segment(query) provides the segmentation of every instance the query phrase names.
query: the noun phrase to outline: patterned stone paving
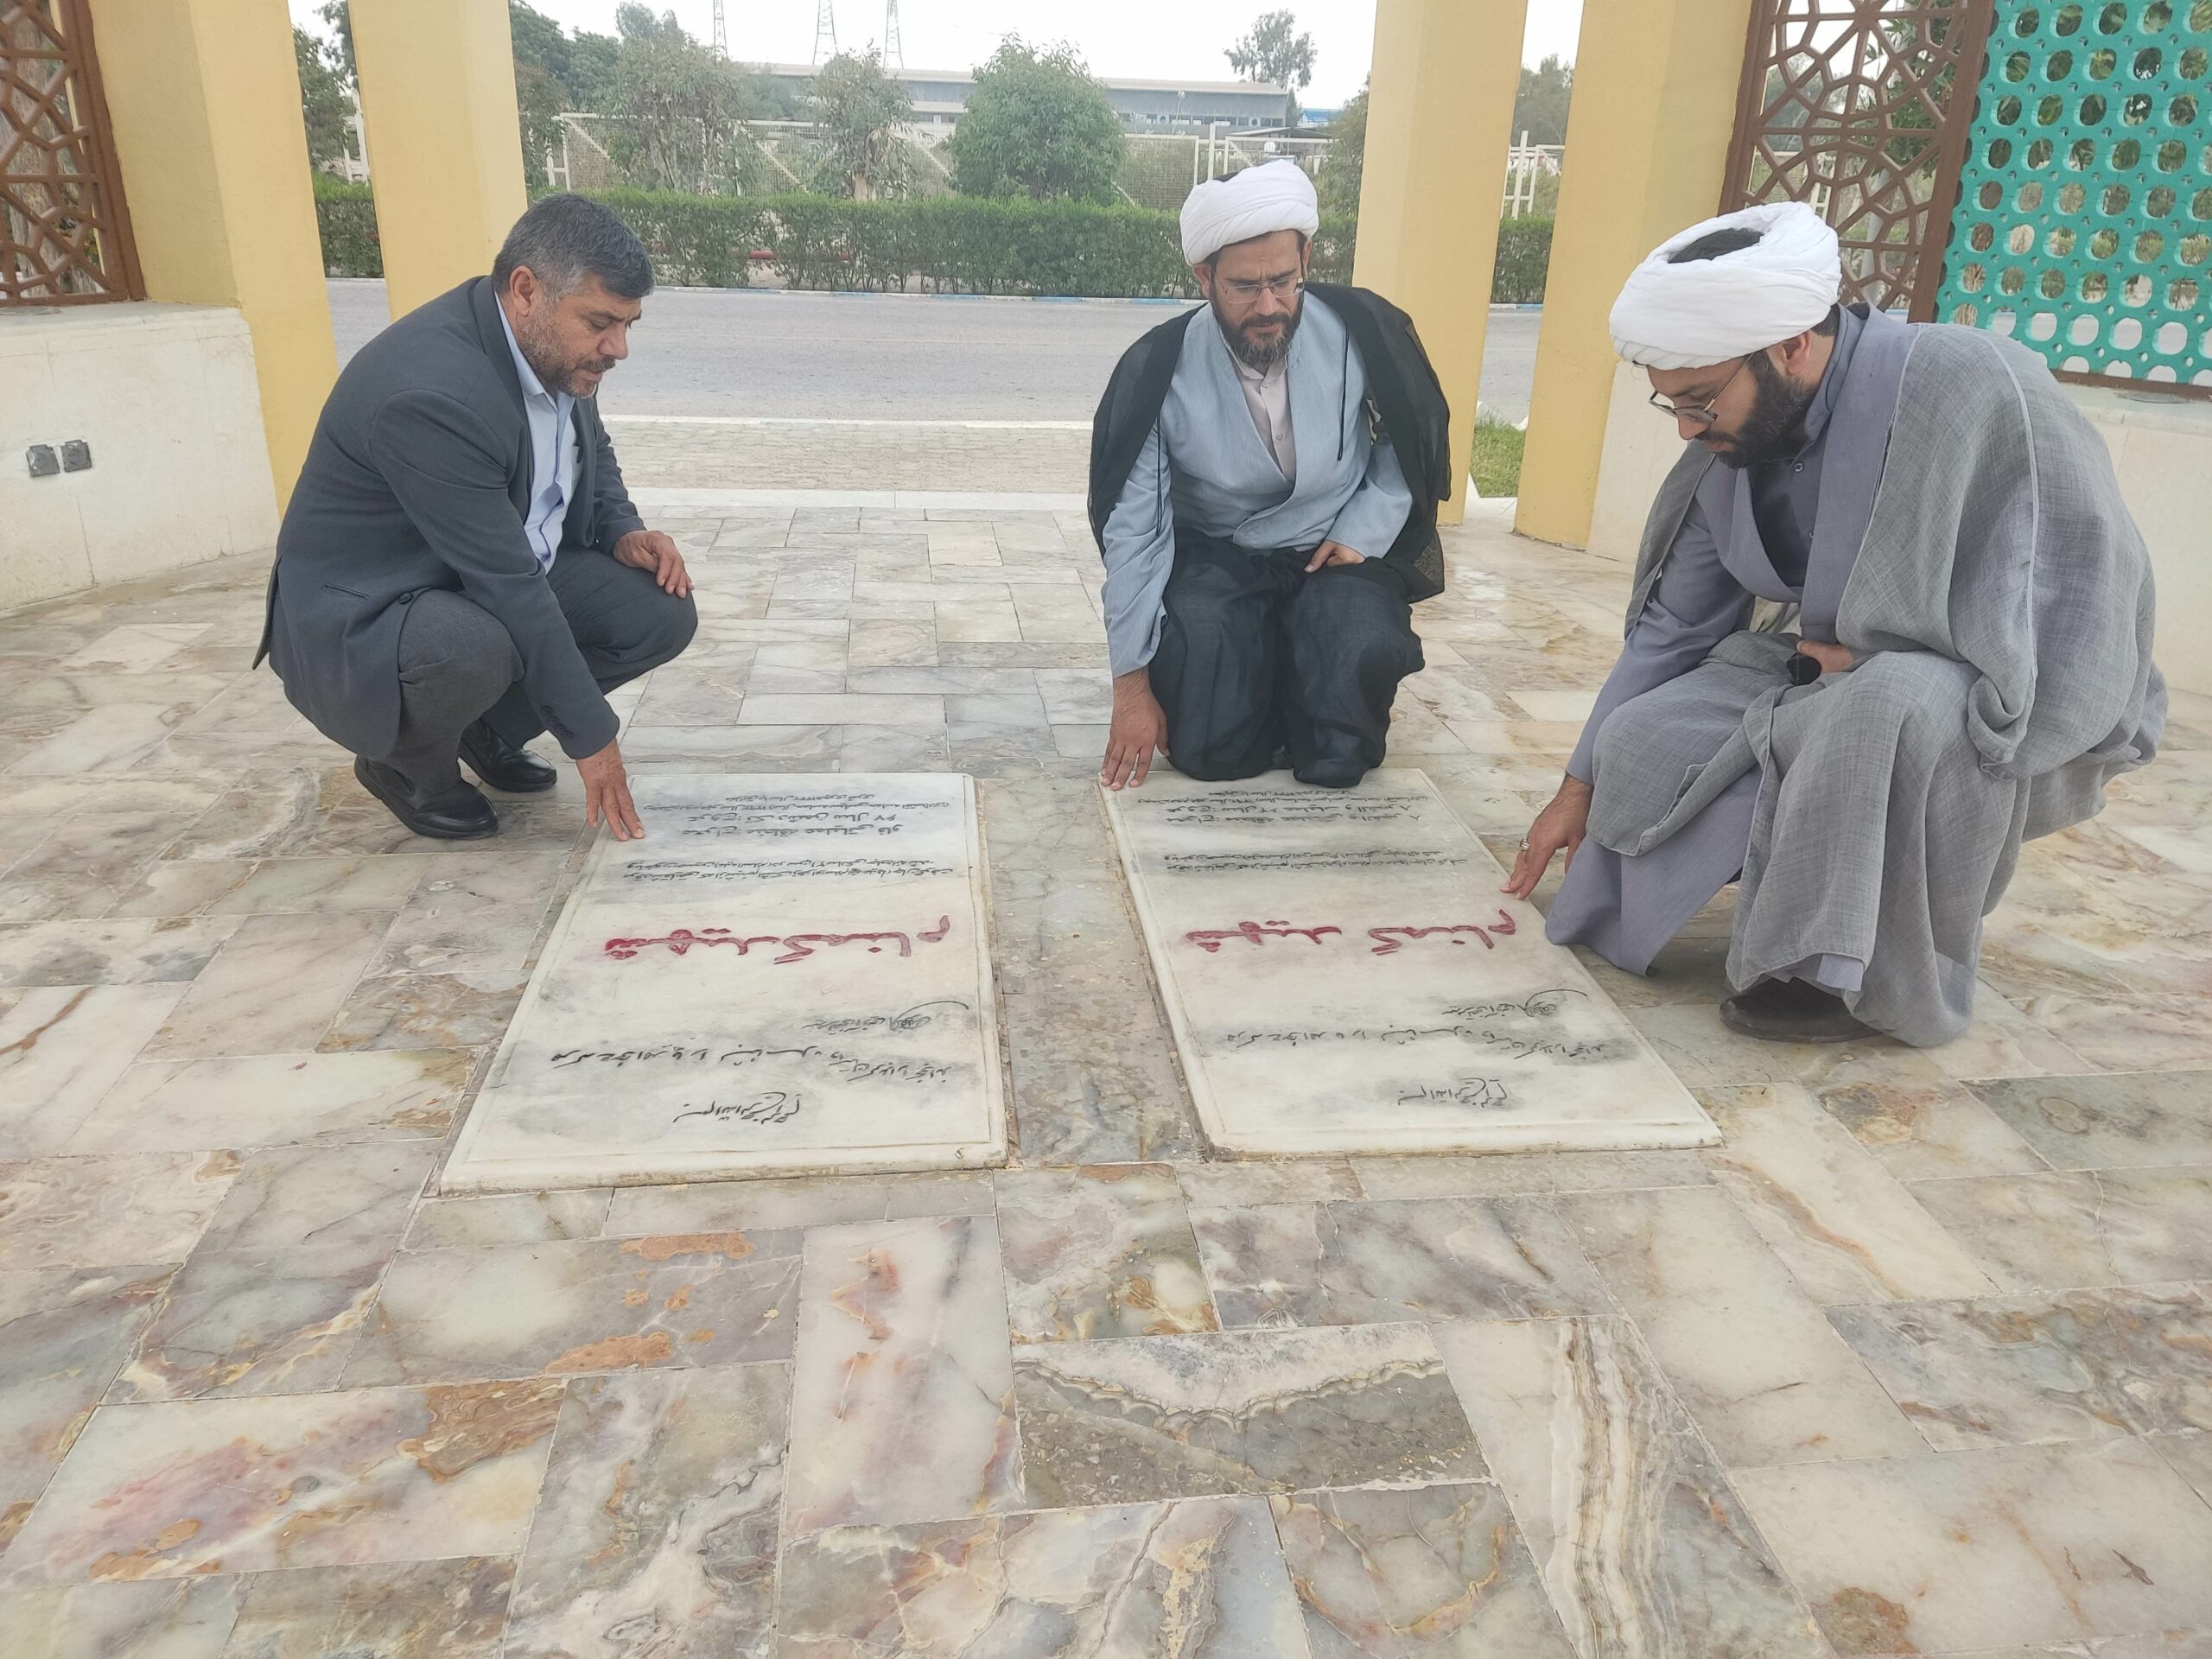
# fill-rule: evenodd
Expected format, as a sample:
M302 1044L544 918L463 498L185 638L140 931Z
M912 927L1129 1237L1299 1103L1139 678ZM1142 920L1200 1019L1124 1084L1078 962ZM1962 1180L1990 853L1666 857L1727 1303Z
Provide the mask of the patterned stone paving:
M2207 1659L2212 1621L2212 705L2178 697L2171 750L2094 824L2032 846L1991 927L1979 1022L1946 1050L1765 1048L1732 1039L1714 1018L1726 900L1668 952L1653 980L1595 972L1726 1135L1713 1151L1343 1160L1243 1165L1204 1162L1090 785L1108 703L1094 557L1077 515L1045 511L885 511L829 504L659 513L695 557L704 624L692 653L620 696L639 771L969 772L987 826L1017 1147L1007 1171L432 1198L433 1174L587 848L574 789L505 804L499 842L446 849L401 833L250 661L264 568L242 560L0 617L0 1649L14 1659L858 1656L1623 1656ZM1426 770L1478 833L1507 845L1550 787L1613 648L1620 567L1510 538L1490 508L1451 537L1452 590L1418 613L1431 664L1402 698L1392 759Z

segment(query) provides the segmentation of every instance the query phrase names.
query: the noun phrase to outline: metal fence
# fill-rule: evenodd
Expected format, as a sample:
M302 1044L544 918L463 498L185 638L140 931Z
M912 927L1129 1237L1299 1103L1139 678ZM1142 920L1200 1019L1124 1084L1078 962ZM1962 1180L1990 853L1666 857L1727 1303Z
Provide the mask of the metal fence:
M0 308L73 304L139 298L143 294L124 211L119 174L100 92L86 0L0 0Z

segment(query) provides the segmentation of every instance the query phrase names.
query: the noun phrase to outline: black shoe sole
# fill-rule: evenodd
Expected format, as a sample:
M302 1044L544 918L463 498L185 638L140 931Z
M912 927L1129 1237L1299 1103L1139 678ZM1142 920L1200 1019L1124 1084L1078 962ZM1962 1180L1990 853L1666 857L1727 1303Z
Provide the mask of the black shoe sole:
M378 784L358 758L353 773L362 787L388 810L409 832L425 838L457 841L486 838L499 833L499 823L494 816L481 826L443 825L417 817L404 804L394 800Z
M1816 1046L1838 1044L1876 1039L1882 1033L1855 1020L1849 1028L1832 1026L1817 1029L1787 1029L1771 1026L1735 1010L1731 1001L1720 1003L1718 1013L1724 1026L1733 1033L1757 1040Z

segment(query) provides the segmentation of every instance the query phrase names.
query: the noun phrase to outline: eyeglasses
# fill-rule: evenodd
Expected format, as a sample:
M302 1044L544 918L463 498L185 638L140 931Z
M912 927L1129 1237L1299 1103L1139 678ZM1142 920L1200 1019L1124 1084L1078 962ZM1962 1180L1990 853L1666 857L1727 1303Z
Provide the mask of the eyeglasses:
M1713 395L1706 405L1694 407L1677 404L1662 399L1655 391L1647 400L1653 408L1670 418L1688 421L1700 430L1708 428L1718 419L1715 407L1719 399L1747 367L1751 359L1747 357L1740 360L1738 368Z
M1218 285L1229 297L1241 303L1256 303L1262 294L1269 295L1280 301L1287 301L1300 291L1305 284L1303 278L1294 273L1262 281L1220 278Z

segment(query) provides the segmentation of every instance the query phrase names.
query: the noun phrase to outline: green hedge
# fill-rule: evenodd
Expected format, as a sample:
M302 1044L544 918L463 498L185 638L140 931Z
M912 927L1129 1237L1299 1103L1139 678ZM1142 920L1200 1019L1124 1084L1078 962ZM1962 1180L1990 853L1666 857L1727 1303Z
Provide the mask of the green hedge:
M351 184L319 172L314 175L313 186L325 266L329 276L377 277L384 273L371 186Z
M807 194L721 198L620 189L596 194L645 240L663 283L710 287L748 286L756 266L767 265L791 288L896 291L915 280L938 292L1108 297L1195 296L1195 285L1180 256L1176 214L1131 207L957 197L861 202ZM327 266L334 276L378 276L382 270L370 188L318 179L316 196ZM1506 303L1541 301L1551 221L1523 219L1501 222L1495 299ZM1313 273L1319 281L1349 281L1355 240L1353 220L1325 219L1315 244Z

